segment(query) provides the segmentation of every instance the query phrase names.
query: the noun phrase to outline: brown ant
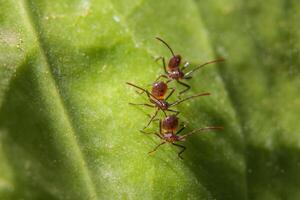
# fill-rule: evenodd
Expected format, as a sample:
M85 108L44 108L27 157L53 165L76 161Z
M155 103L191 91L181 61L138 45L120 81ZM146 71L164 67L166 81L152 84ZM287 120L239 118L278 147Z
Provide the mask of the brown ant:
M136 88L142 91L142 93L146 93L149 99L150 103L152 103L152 105L147 103L142 103L138 104L134 103L130 103L128 104L135 105L141 105L149 107L156 108L155 112L151 117L150 121L148 123L144 128L144 129L148 127L153 120L157 115L159 110L163 110L162 111L166 117L167 115L165 111L173 112L177 115L181 112L174 110L170 109L170 107L177 105L187 100L201 96L206 96L211 94L209 93L201 93L184 98L186 99L178 100L172 103L168 103L167 101L172 94L174 93L175 89L171 89L173 90L165 97L166 93L167 93L168 87L166 83L161 81L162 82L157 82L153 84L152 88L151 93L147 90L140 87L131 83L127 82L125 83Z
M208 127L196 129L184 135L179 135L179 133L183 131L185 129L185 125L181 128L175 133L175 132L178 127L178 119L176 115L171 115L166 117L163 121L161 120L160 119L159 126L159 133L155 132L154 134L158 136L159 138L163 140L162 142L155 147L152 151L148 152L149 154L156 151L159 147L167 143L171 143L171 144L180 148L181 148L181 150L178 154L179 158L183 159L184 158L180 155L186 150L186 147L182 145L175 143L181 141L185 141L186 138L197 132L199 132L211 130L219 130L224 128L222 127ZM147 134L150 134L143 131L140 131Z
M173 57L169 60L168 67L169 68L166 67L165 58L161 56L156 59L156 61L162 58L163 66L165 74L160 75L156 80L156 81L163 77L168 79L167 83L168 83L174 80L185 87L187 88L179 92L179 96L180 95L187 91L191 88L191 86L179 80L187 79L191 79L192 78L192 74L199 69L209 64L220 62L224 61L224 59L222 58L208 62L205 63L199 66L188 72L184 73L184 70L188 67L189 63L187 62L186 61L181 69L180 66L182 57L178 54L179 55L175 55L171 47L162 39L158 37L156 37L156 39L163 43L170 51Z

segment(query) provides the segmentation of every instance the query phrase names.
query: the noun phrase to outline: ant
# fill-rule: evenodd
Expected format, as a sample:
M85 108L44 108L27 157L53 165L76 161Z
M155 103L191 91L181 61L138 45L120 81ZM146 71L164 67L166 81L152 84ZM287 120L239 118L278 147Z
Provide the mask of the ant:
M209 93L201 93L184 98L186 99L178 100L172 103L168 103L167 101L171 96L174 93L175 89L171 89L173 90L165 97L166 94L168 89L168 85L165 82L161 81L159 82L155 82L152 87L151 93L147 90L140 87L131 83L127 82L125 83L136 88L147 94L149 101L153 104L142 103L138 104L134 103L128 103L131 105L141 105L149 107L156 108L154 113L151 117L150 121L148 123L143 129L147 128L157 115L159 110L163 110L162 111L166 117L167 115L165 111L173 112L176 113L176 117L180 112L175 110L170 109L170 107L172 107L181 103L187 100L201 96L206 96L211 94Z
M178 154L179 158L183 159L184 158L180 155L186 150L186 147L182 145L175 143L181 141L185 141L186 138L197 132L199 132L211 130L221 130L224 128L222 127L208 127L196 129L184 135L178 135L185 129L185 125L181 128L175 133L175 132L178 127L178 117L175 115L171 115L166 117L163 121L161 120L160 119L159 126L159 133L155 132L154 134L158 136L159 138L163 140L162 142L155 147L152 151L148 152L149 154L154 152L161 146L167 143L171 143L171 144L180 148L181 148L181 150ZM141 132L148 134L152 134L142 131Z
M189 62L184 63L182 68L180 68L181 60L182 59L181 55L175 55L171 47L162 39L158 37L156 37L156 39L163 43L170 51L173 57L171 57L168 64L168 68L166 67L165 58L161 56L156 59L157 62L160 59L162 59L163 66L165 74L161 74L156 80L157 82L161 77L168 79L167 83L172 82L170 81L176 80L176 82L187 88L179 92L179 96L190 89L192 87L191 86L181 81L181 80L186 79L190 79L192 78L192 74L199 69L209 64L221 62L225 61L224 60L223 58L219 58L219 59L207 62L199 66L188 72L184 73L184 70L189 66Z

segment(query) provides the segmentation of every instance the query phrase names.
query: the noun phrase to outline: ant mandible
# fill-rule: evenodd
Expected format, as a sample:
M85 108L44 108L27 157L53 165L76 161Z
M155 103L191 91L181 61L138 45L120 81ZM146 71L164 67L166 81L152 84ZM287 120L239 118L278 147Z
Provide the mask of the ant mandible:
M176 115L171 115L166 117L163 121L161 120L160 119L159 126L159 133L155 132L154 134L158 136L163 141L155 147L152 151L148 152L149 154L154 152L161 146L167 143L169 143L177 147L181 148L180 152L178 152L178 157L182 159L184 158L180 155L186 150L186 147L182 145L175 143L181 141L185 141L186 138L197 132L201 132L211 130L220 130L224 128L222 127L208 127L196 129L188 133L183 135L178 135L185 129L185 125L181 128L175 133L175 132L178 127L178 119ZM150 134L143 131L140 131L147 134Z
M173 57L169 60L168 67L166 67L165 58L161 56L156 59L156 61L162 58L163 66L165 74L160 75L156 80L157 82L161 77L168 79L167 82L168 83L174 80L185 87L187 88L179 92L179 95L181 95L185 92L189 90L191 86L179 80L187 79L191 79L192 78L192 74L199 69L209 64L225 61L224 60L223 58L219 58L219 59L207 62L199 66L188 72L184 73L184 70L188 67L189 63L187 62L186 61L181 69L180 66L182 58L179 54L175 55L171 47L162 39L158 37L156 37L156 39L163 43L170 51Z
M172 103L168 103L167 101L171 96L174 93L175 89L171 89L173 90L165 97L166 93L167 93L168 87L166 83L161 81L162 82L155 82L152 87L151 93L147 90L131 83L127 82L125 83L136 88L142 91L142 93L146 93L151 104L153 105L146 103L138 103L140 104L134 103L130 103L128 104L135 105L141 105L149 107L156 108L154 113L151 117L150 121L147 124L143 129L147 128L153 120L157 115L159 110L163 110L162 111L166 117L167 115L165 111L173 112L177 115L181 112L174 110L170 109L170 107L177 105L187 100L201 96L206 96L211 94L209 93L201 93L184 98L186 99L178 100Z

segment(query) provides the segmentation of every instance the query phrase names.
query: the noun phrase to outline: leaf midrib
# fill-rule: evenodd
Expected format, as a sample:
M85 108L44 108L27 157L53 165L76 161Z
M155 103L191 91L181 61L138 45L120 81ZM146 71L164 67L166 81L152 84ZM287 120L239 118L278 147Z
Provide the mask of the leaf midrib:
M89 196L97 199L97 195L94 184L91 177L90 172L83 154L80 149L79 144L76 138L76 132L71 122L70 115L58 88L58 84L53 75L51 68L51 63L46 53L45 45L43 43L41 36L42 32L39 26L33 21L34 17L37 17L31 8L29 4L31 3L26 0L16 1L19 3L19 7L22 13L21 13L24 17L23 21L26 23L25 25L30 31L36 39L37 46L40 53L41 53L42 59L45 65L46 69L49 73L50 80L48 81L54 86L51 88L55 88L55 93L53 98L57 99L62 109L61 115L66 119L67 125L71 131L69 131L66 135L69 140L74 148L73 150L74 154L70 155L76 158L71 160L79 160L78 164L80 165L79 167L82 171L83 176L82 179L88 181L83 185L87 185Z

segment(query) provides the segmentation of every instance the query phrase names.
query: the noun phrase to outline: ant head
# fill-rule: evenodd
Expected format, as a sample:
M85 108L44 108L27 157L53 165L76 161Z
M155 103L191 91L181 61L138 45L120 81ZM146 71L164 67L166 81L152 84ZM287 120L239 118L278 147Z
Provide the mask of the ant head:
M164 95L165 95L168 89L168 87L166 83L162 81L158 82L156 82L153 84L151 94L157 98L158 99L164 99Z
M176 55L172 57L169 61L168 67L170 70L174 70L178 69L179 66L181 62L181 57L180 55Z
M168 44L167 42L166 42L162 39L158 37L156 37L156 39L163 43L170 51L173 57L169 60L168 68L172 71L173 70L177 70L181 62L181 56L179 55L175 55L172 49Z
M178 118L174 115L169 115L171 116L167 116L162 122L162 129L168 131L173 131L177 129L178 125L179 121L178 123Z

